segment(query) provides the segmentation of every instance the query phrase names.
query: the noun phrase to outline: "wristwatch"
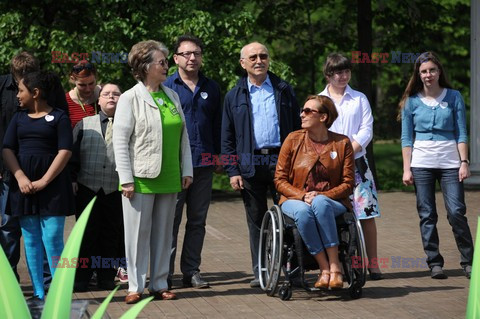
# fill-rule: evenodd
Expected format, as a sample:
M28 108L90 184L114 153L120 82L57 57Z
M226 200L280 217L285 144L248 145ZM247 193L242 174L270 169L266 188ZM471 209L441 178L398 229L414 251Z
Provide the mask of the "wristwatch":
M470 161L467 159L463 160L461 160L461 163L467 163L467 165L470 165Z

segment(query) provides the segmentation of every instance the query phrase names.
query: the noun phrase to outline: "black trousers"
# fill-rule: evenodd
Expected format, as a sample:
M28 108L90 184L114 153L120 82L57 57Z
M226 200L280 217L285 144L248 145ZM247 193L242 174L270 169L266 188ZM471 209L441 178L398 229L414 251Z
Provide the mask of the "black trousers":
M249 231L250 244L252 263L252 269L255 276L258 280L259 275L258 270L258 253L260 234L261 223L265 214L268 209L267 202L267 192L271 193L274 203L278 204L278 195L274 186L273 179L276 165L257 165L255 168L255 175L250 178L243 178L244 185L244 189L241 191L246 212L247 223Z
M96 194L97 198L92 210L83 238L79 256L80 260L76 275L76 282L87 282L91 279L94 269L97 273L98 281L109 281L113 280L116 274L115 261L116 257L120 259L125 257L123 222L123 215L121 197L121 192L117 191L106 195L102 189L97 193L86 187L78 183L78 191L76 197L76 216L77 220L84 209ZM88 262L81 262L82 258L87 258ZM126 267L125 259L123 259L124 263L119 266ZM92 258L97 259L94 263L92 269ZM103 261L107 258L108 261Z

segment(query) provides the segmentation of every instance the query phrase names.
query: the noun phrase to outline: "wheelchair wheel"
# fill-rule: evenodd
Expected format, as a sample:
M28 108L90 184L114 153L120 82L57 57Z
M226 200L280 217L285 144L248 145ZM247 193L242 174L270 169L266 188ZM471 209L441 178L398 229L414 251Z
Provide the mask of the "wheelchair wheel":
M289 284L285 283L287 284L283 284L279 290L278 295L279 293L280 298L285 301L291 299L292 295L292 288Z
M350 297L353 299L359 299L361 297L362 293L362 287L358 287L355 285L349 289Z
M339 248L342 257L340 258L343 266L345 275L348 283L348 289L351 297L354 299L360 298L362 294L362 287L364 286L366 278L366 252L363 234L360 222L356 218L352 213L347 213L350 214L345 216L346 224L341 233L341 243Z
M258 253L259 277L261 288L270 296L274 295L277 289L279 278L281 273L283 257L283 216L279 206L274 206L269 210L267 211L263 219L260 234L259 251Z

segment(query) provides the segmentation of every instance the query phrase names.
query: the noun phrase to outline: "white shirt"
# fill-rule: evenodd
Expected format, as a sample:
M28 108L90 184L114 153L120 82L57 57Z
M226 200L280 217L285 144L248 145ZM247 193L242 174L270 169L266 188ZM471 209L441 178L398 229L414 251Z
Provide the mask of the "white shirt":
M414 143L412 153L411 167L428 168L451 169L460 167L460 159L457 144L455 140L440 141L432 140L415 140ZM418 96L423 103L428 106L433 107L440 105L447 93L447 89L444 89L438 98L426 98L418 92Z
M366 154L366 148L372 139L373 135L373 118L369 102L367 98L363 93L353 90L348 84L339 103L334 101L338 113L338 117L329 129L331 131L348 136L351 141L355 141L362 147L361 151L355 154L355 158L358 158ZM319 95L331 97L328 91L329 84Z

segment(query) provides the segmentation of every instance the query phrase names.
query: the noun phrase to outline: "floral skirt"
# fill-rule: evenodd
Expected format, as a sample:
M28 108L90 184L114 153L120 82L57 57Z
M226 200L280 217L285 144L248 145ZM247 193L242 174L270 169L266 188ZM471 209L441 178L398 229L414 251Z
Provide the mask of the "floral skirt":
M355 168L355 185L352 197L350 197L354 211L358 219L366 219L380 217L380 213L378 205L378 199L377 192L372 173L369 167L366 155L360 158L355 160L356 163Z

